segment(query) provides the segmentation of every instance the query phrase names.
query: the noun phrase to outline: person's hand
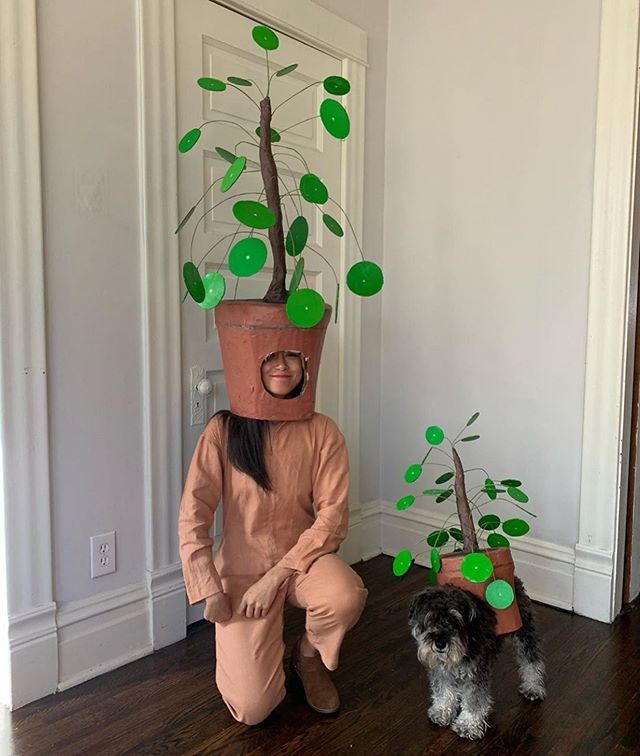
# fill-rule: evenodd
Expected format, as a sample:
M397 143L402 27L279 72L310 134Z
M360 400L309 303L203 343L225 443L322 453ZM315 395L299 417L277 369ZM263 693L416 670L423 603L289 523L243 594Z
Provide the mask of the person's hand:
M217 623L228 621L232 616L232 608L230 596L222 592L211 595L205 599L205 603L204 618L212 623L219 622Z
M248 589L243 596L237 611L239 614L243 614L249 618L258 618L266 616L274 601L280 587L286 579L293 571L285 568L281 568L276 566L270 570L259 580Z

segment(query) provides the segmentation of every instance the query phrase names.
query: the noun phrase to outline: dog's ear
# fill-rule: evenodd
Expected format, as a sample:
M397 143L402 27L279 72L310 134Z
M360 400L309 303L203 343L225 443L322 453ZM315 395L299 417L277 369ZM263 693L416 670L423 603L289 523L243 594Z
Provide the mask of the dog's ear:
M426 608L430 600L433 589L429 587L425 589L420 593L414 596L409 606L408 619L410 625L414 625L416 623L419 616L423 616L426 612Z
M464 608L465 622L468 624L472 623L477 617L477 611L475 605L475 600L474 596L466 591L464 591L464 595L465 599L464 604Z

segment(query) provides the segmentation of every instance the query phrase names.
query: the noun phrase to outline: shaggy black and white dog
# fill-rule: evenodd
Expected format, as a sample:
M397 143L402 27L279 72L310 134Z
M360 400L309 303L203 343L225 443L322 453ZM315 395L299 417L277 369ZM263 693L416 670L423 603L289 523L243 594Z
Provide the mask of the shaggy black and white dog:
M487 719L492 707L491 684L493 667L504 637L509 637L512 643L521 680L519 691L528 700L542 700L545 696L545 669L539 641L534 624L532 605L521 581L515 577L516 599L523 622L522 629L504 636L496 636L496 618L493 610L485 602L468 591L450 586L429 587L413 599L409 612L409 626L418 646L418 659L427 668L432 692L432 704L428 711L429 718L437 725L450 726L461 737L472 739L482 738L487 728Z

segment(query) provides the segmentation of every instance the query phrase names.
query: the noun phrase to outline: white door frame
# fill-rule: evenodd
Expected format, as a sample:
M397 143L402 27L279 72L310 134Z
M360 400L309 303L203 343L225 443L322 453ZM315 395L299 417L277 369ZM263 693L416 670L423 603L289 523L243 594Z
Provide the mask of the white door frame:
M138 0L140 67L140 173L142 204L142 272L144 397L146 567L150 596L154 648L160 648L184 636L184 590L177 540L177 511L182 487L181 440L180 270L178 240L172 233L177 224L177 184L176 79L174 25L176 0ZM363 31L308 0L231 0L218 3L254 18L340 59L343 74L354 85L349 104L352 134L342 147L342 192L356 233L362 238L365 80L367 39ZM344 295L338 322L342 342L349 345L341 370L338 422L350 446L351 473L352 529L360 523L359 474L360 368L361 309L359 297ZM340 278L343 282L349 266L358 259L353 243L346 243L346 235L341 245ZM352 558L360 558L357 544L351 543Z
M621 608L628 462L631 382L633 374L635 303L638 262L633 248L638 96L638 47L640 0L603 0L602 6L592 225L581 487L578 542L575 551L574 608L578 613L607 622L611 622Z

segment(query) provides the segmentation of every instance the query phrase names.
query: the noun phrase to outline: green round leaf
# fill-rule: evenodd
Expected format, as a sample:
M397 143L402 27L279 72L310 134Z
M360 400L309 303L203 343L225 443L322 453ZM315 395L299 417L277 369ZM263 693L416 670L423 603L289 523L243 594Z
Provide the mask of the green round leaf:
M217 306L224 296L226 288L226 283L224 278L219 272L209 272L203 278L203 283L205 291L205 297L203 301L198 303L201 308L206 309L212 309Z
M325 225L329 231L338 237L342 237L344 235L344 231L338 221L334 219L331 215L325 213L322 217Z
M509 547L509 540L502 535L494 532L490 533L487 539L488 545L492 548Z
M437 445L441 444L445 437L444 431L438 426L429 426L426 430L425 435L426 439L429 443L433 445Z
M268 252L266 244L261 238L253 237L250 237L239 240L233 247L229 255L229 268L234 275L241 277L247 277L253 275L262 269L266 261Z
M440 573L442 564L440 555L437 549L433 548L430 553L430 559L432 568L435 573Z
M485 481L484 491L485 491L491 500L496 500L497 496L497 492L495 484L492 479L488 478Z
M225 149L221 147L214 147L219 156L229 163L233 163L236 159L236 155Z
M513 587L507 582L498 578L492 582L487 586L485 594L486 601L495 609L505 609L512 605L515 599Z
M447 489L428 489L421 492L425 495L432 496L439 496L445 493L447 493Z
M180 233L179 232L189 220L193 214L196 208L195 204L187 213L184 217L180 222L174 234Z
M505 479L500 481L500 484L507 487L517 487L519 488L522 484L522 482L516 479Z
M307 220L304 216L297 216L292 223L286 236L285 245L287 253L291 256L296 256L302 252L306 245L309 234L309 228Z
M516 487L511 487L511 486L507 488L507 493L515 500L521 503L528 503L529 499L528 495L520 489Z
M247 200L234 202L233 209L233 213L237 220L245 225L253 228L262 229L268 228L274 225L276 221L275 216L271 209L257 201Z
M443 474L436 479L436 484L442 484L454 478L454 472L448 472Z
M348 93L351 88L349 81L341 76L330 76L324 79L323 85L326 91L331 94L340 96Z
M479 518L478 523L480 528L487 530L495 530L500 524L501 520L497 515L493 514L486 514Z
M298 287L302 278L304 271L304 258L300 257L297 261L292 276L289 287L289 293L294 292Z
M479 412L475 412L471 417L466 424L466 428L467 427L474 423L478 418L480 413Z
M464 538L461 529L456 527L449 528L449 533L454 540L458 542L463 542Z
M201 135L201 130L198 128L194 128L187 132L182 138L179 143L178 148L181 153L185 153L191 149L195 145L199 139Z
M278 131L271 127L270 132L270 141L273 143L281 141L281 136ZM259 138L261 135L261 127L256 127L255 132Z
M206 90L213 91L222 91L226 90L227 86L223 81L214 78L206 77L202 77L197 80L198 85L202 88Z
M518 518L515 518L504 521L502 524L503 531L508 535L514 537L525 535L530 529L530 528L527 522Z
M480 438L480 436L478 435L470 435L472 436L465 437L459 440L462 442L468 442L476 440Z
M354 264L347 273L347 285L352 292L360 296L371 296L379 292L383 285L383 274L381 268L376 264L372 262L363 260Z
M246 163L246 156L239 156L230 166L227 170L221 182L221 192L225 192L233 186L245 169Z
M397 576L405 575L411 566L413 559L411 552L407 549L399 551L393 561L393 573Z
M421 464L412 464L406 469L404 476L404 480L408 483L412 483L416 481L420 476L423 469Z
M300 191L304 199L312 203L323 204L328 200L328 191L326 187L319 177L311 173L309 173L302 176L300 180Z
M445 545L449 540L449 533L445 530L436 530L429 533L426 539L428 544L433 547L439 548Z
M474 552L465 556L461 564L461 572L464 577L474 583L481 583L488 579L493 573L493 565L490 559L484 554Z
M201 303L205 297L205 288L197 268L193 262L187 261L183 267L183 278L188 291L191 296L197 303Z
M289 295L286 305L286 311L290 321L295 325L308 328L317 325L323 318L325 311L325 304L324 300L320 294L314 290L307 288L297 290Z
M340 139L344 139L349 135L350 129L350 121L347 112L339 101L328 98L321 103L320 110L320 114L321 120L327 131L336 138Z
M298 66L297 62L296 64L292 64L281 69L276 72L276 77L281 77L286 75L294 71Z
M415 501L415 496L411 495L403 497L396 502L396 508L401 511L409 508Z
M433 585L437 585L437 576L433 569L429 568L427 571L426 576L426 580L429 584Z
M227 77L227 81L237 86L248 87L252 86L252 82L250 80L240 77L232 76Z
M262 48L266 50L274 50L278 48L279 44L279 40L276 34L268 27L261 25L253 27L252 36L255 42Z
M436 503L441 503L448 499L453 493L453 489L450 489L439 495L436 499Z

